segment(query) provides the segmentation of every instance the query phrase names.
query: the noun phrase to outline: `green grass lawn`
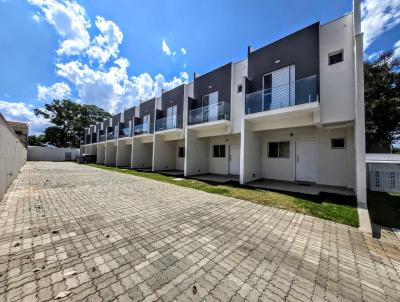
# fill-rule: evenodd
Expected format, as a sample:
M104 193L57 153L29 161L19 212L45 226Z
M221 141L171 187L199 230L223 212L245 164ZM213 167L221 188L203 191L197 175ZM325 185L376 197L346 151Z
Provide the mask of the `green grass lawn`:
M356 227L359 226L358 216L355 199L349 197L334 195L324 195L312 198L281 193L258 189L248 188L242 186L222 185L213 185L201 181L190 179L184 179L180 181L172 180L176 177L163 175L158 173L148 172L141 172L134 170L130 170L113 167L107 167L95 164L88 164L90 166L107 170L124 173L164 182L176 185L195 189L210 193L241 199L260 204L288 210L313 216Z

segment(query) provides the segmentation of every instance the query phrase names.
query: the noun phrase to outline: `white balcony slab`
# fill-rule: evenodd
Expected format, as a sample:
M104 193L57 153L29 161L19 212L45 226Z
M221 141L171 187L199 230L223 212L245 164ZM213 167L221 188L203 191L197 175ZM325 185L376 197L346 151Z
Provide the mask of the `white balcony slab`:
M319 125L320 121L320 106L319 102L314 102L272 110L259 112L245 115L245 119L252 123L252 131L260 131L267 130L288 128L293 127L299 127L315 125Z

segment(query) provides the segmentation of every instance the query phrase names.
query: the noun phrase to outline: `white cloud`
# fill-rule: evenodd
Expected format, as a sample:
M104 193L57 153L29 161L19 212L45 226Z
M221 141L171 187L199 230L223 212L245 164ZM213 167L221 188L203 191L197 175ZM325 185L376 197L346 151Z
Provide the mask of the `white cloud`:
M171 56L172 54L171 50L170 49L165 40L164 38L162 41L162 50L166 55Z
M188 73L182 72L179 77L175 77L170 81L166 81L163 75L159 74L153 79L148 73L143 73L138 76L129 77L127 73L127 68L130 62L124 58L119 58L114 62L115 64L107 70L94 70L88 65L77 61L73 61L66 63L61 63L57 64L57 74L73 83L76 87L82 101L86 103L93 103L103 107L112 112L117 112L124 107L132 106L137 104L142 100L146 100L152 97L160 95L162 88L167 89L171 89L184 83L188 83Z
M400 60L400 40L398 41L394 44L394 57L399 58Z
M96 36L92 42L90 47L87 52L90 58L96 59L102 64L106 63L112 57L117 58L119 51L119 45L122 43L123 35L119 28L114 22L105 19L97 15L95 23L100 32L100 34Z
M92 38L87 31L91 24L83 7L73 0L27 0L32 4L40 8L41 12L36 12L42 18L43 13L47 22L53 25L60 36L61 43L58 51L59 57L56 64L56 74L70 83L78 93L79 101L98 105L113 113L120 111L125 107L136 105L141 101L157 96L161 93L161 89L171 89L188 81L188 74L184 72L168 81L161 73L153 77L147 73L130 76L127 72L129 60L119 56L119 47L123 39L123 34L117 24L100 16L96 17L95 24L99 33ZM66 83L57 83L50 87L38 86L38 99L47 100L61 96L71 96L71 90ZM171 50L164 39L162 43L162 51L172 58L176 56L177 52ZM72 58L64 55L80 55Z
M90 27L90 22L86 15L85 9L75 1L66 0L62 1L50 0L28 0L29 3L39 8L44 14L45 19L49 24L53 25L57 32L62 37L57 53L60 55L79 55L84 50L88 48L90 43L90 36L87 29Z
M22 122L27 122L29 125L29 134L38 134L42 132L44 128L50 125L49 121L40 116L35 116L33 110L35 106L21 102L12 102L4 101L0 100L0 111L7 120L17 121Z
M187 54L187 50L185 48L181 48L181 51L183 55L186 55Z
M63 82L59 82L61 83L56 83L49 87L38 85L38 90L37 97L39 100L46 101L50 102L54 100L59 100L69 98L71 95L71 90L68 84L67 84Z
M32 19L37 22L40 22L41 20L41 18L39 14L37 13L32 15Z
M400 0L366 0L361 3L362 21L362 29L364 33L364 46L366 50L375 40L378 37L386 31L391 29L400 23Z

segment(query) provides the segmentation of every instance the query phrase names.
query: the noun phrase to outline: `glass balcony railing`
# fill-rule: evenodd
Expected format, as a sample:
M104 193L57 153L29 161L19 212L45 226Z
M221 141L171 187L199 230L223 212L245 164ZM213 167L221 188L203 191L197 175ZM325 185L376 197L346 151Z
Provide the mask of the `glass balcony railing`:
M213 104L199 108L190 110L188 116L188 124L191 125L222 120L230 120L230 103L222 102L218 102L220 103Z
M246 95L245 106L245 114L248 114L278 109L297 105L319 101L318 90L318 76L315 75L279 86L254 92Z
M151 123L142 123L144 124L135 125L134 128L134 135L138 135L145 134L153 133L153 128Z
M127 137L131 137L132 135L132 128L130 127L124 127L126 128L121 129L119 134L119 138Z
M175 115L173 116L169 116L162 118L156 120L156 131L161 131L171 129L182 128L183 121L182 119L182 115Z
M99 142L104 142L106 139L106 135L105 134L101 134L100 136L99 134Z
M111 132L107 133L107 140L111 140L114 139L114 132Z

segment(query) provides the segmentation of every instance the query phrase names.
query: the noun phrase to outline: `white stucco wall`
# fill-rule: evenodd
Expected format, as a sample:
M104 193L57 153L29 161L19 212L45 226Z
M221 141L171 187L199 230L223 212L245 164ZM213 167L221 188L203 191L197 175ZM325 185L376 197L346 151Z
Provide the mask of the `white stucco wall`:
M130 167L131 165L131 154L132 148L131 141L130 141L129 145L127 141L120 141L118 142L117 153L117 158L116 165L120 167Z
M248 64L247 59L240 61L232 64L231 93L231 129L233 133L241 133L241 122L243 118L244 114L245 100L245 88L243 84L242 88L242 92L238 93L237 90L238 85L242 85L243 77L247 76Z
M241 155L240 168L240 183L243 184L250 182L254 180L262 178L261 166L262 154L262 140L261 133L252 131L252 127L250 122L244 119L242 123L241 140Z
M71 153L71 161L75 161L77 156L78 156L80 151L79 149L67 148L54 148L35 146L28 146L27 159L27 160L32 161L65 161L65 157L66 153Z
M184 170L185 158L183 157L178 157L179 152L179 148L181 147L185 147L185 140L181 140L176 142L176 148L175 152L176 158L176 169L179 170Z
M208 173L209 171L209 138L198 138L195 131L187 128L186 131L185 150L186 148L185 165L185 176Z
M229 135L227 136L223 136L211 137L209 140L209 172L217 174L229 174L229 145L240 145L240 135ZM225 158L213 158L213 145L225 145Z
M27 150L25 147L16 136L11 128L10 128L0 113L0 179L0 200L2 199L5 193L12 182L18 174L20 170L25 163L27 159Z
M116 142L112 141L114 142L108 143L106 143L105 152L105 165L114 166L116 165L116 161L117 149Z
M176 141L164 141L163 136L161 135L154 135L154 143L153 162L153 171L174 170L176 169Z
M99 164L104 164L105 160L105 144L103 143L97 145L97 154L96 163Z
M321 115L321 123L329 123L354 120L355 116L355 82L354 78L355 74L354 68L355 60L354 52L353 15L352 13L325 24L320 27L320 93ZM343 49L343 62L331 65L328 64L329 53Z
M322 184L354 188L354 171L348 168L354 165L354 141L351 133L352 127L347 127L328 129L319 129L315 127L303 127L301 128L294 128L290 129L266 131L262 132L262 177L268 179L273 179L289 181L296 181L295 168L295 152L296 141L309 140L314 140L316 145L316 182ZM290 141L290 158L268 158L268 142ZM345 138L346 149L331 149L331 138Z
M153 152L153 143L151 142L147 143L143 143L140 139L133 139L132 144L132 161L131 159L132 168L151 168L152 166Z

